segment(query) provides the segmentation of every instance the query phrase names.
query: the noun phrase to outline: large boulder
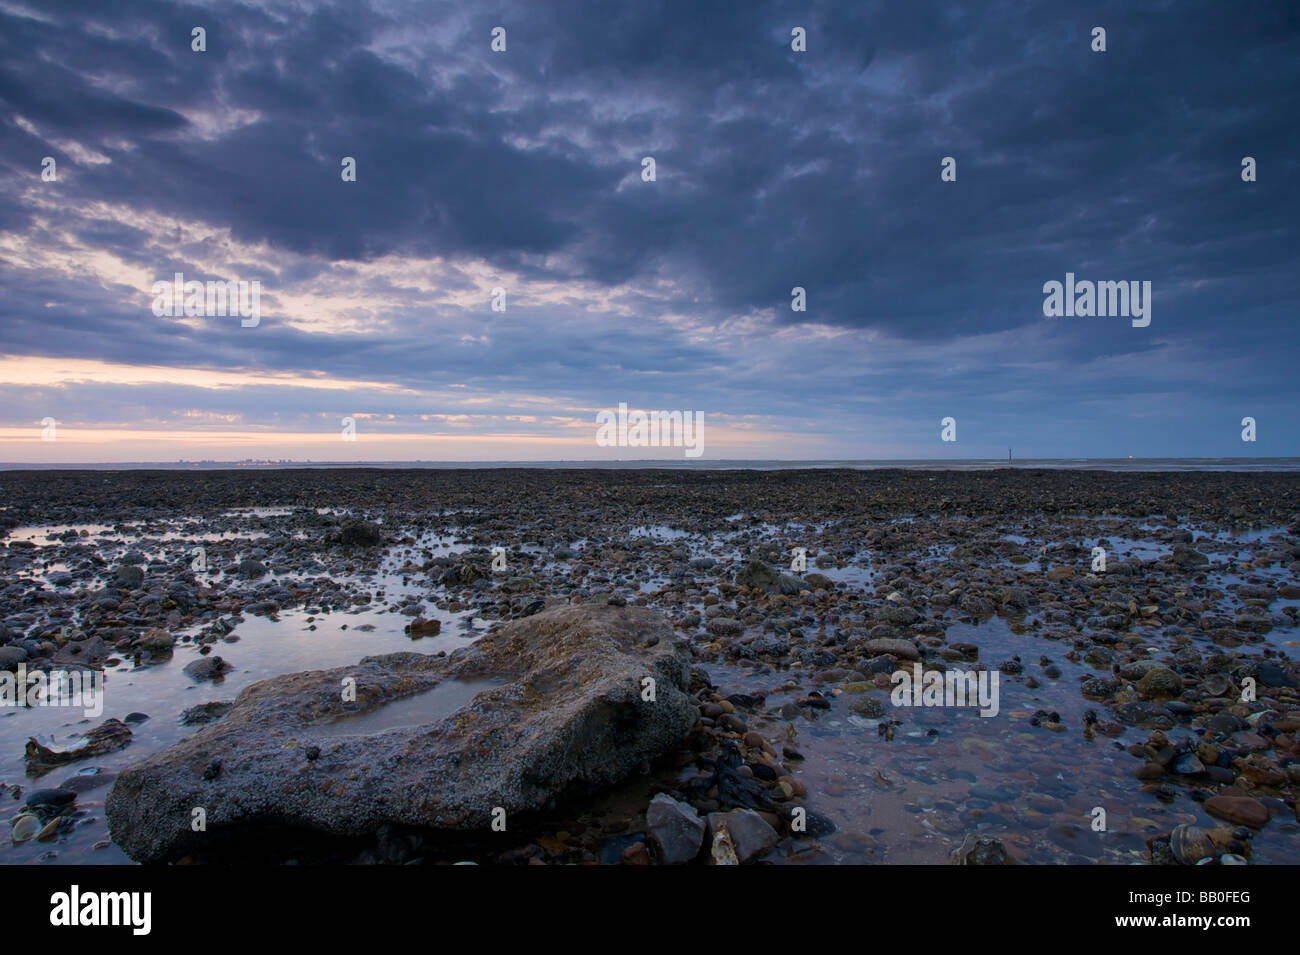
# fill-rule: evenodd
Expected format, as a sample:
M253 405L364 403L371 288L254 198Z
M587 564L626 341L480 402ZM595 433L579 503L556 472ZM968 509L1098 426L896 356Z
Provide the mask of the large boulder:
M256 683L239 694L230 713L188 738L129 767L120 774L106 800L106 813L114 840L138 862L169 861L209 845L224 834L276 827L340 836L367 835L386 825L489 832L497 806L510 816L548 809L561 799L614 784L648 760L675 749L693 726L698 711L688 695L688 658L663 616L644 608L587 604L558 607L506 624L450 656L399 653L366 658L355 666L287 675ZM201 807L206 814L206 832L191 831L192 810ZM355 703L343 703L342 687L355 679ZM642 700L645 677L654 678L654 701Z

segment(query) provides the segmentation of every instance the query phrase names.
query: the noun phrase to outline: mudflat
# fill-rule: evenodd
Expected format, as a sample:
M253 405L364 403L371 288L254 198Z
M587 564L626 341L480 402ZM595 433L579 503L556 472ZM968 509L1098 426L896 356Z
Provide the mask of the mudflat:
M616 470L346 468L200 471L12 471L0 473L0 673L0 851L3 862L128 861L127 847L148 842L169 861L598 862L1173 863L1300 863L1296 799L1300 786L1300 474L1036 470ZM503 826L489 792L458 810L454 826L416 799L403 810L354 813L344 835L312 830L310 812L339 813L361 797L349 784L374 752L359 733L292 734L277 772L315 794L289 825L268 796L266 812L180 840L136 838L127 812L110 832L103 807L120 776L136 780L141 763L221 799L223 765L171 763L234 726L256 726L265 707L365 667L382 702L398 706L383 673L442 671L461 678L481 643L496 661L483 691L455 696L455 713L428 711L473 731L504 706L546 716L591 687L534 778L513 778ZM83 700L18 699L18 682L87 670L105 676L98 711ZM603 706L607 687L575 676L606 632L618 639L618 706ZM656 666L673 707L639 729L642 657ZM619 753L618 773L573 772L557 763L570 737L589 743L578 762L599 766L601 745ZM365 725L400 734L403 759L419 759L419 720L371 717ZM511 668L510 652L545 664ZM954 685L997 700L953 697ZM494 644L482 639L503 624L512 628Z

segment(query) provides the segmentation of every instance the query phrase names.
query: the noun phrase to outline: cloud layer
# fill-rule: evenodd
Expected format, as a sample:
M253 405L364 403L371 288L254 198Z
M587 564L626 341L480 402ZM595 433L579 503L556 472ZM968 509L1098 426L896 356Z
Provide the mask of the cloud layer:
M1300 13L1293 3L1068 4L784 3L197 3L0 0L0 407L0 461L206 458L426 459L662 457L666 454L595 446L595 411L617 405L705 412L707 457L820 458L1051 456L1300 455L1296 381L1298 276ZM1141 330L1122 319L1045 319L1042 285L1069 272L1091 279L1152 281L1152 325ZM263 320L155 317L149 288L178 271L193 279L260 281ZM958 442L940 442L940 418L957 418ZM1239 440L1245 415L1259 421L1258 443ZM1242 157L1257 159L1258 182L1241 181ZM792 287L807 289L807 312L790 310ZM358 441L340 441L341 418L355 418ZM44 418L58 420L58 441L39 441ZM1091 29L1106 27L1107 52L1091 51ZM942 157L956 158L957 181L940 181ZM807 52L791 50L791 28L805 28ZM356 159L357 181L341 180L342 157ZM507 50L490 49L493 27L506 28ZM55 158L58 181L41 180L42 159ZM206 52L191 50L192 28L206 29ZM645 156L655 158L656 182L641 180ZM506 290L506 311L491 310L494 288Z

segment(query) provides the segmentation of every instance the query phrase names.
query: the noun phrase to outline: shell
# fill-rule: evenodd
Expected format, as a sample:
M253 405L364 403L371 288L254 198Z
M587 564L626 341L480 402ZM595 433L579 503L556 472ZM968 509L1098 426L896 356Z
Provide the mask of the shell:
M1170 835L1170 847L1177 861L1184 865L1196 865L1208 857L1212 858L1215 853L1214 845L1208 836L1198 827L1188 824L1180 824L1174 828Z
M713 863L719 865L739 865L739 860L729 833L725 826L719 826L713 837L711 852Z
M35 815L25 813L18 816L11 823L12 828L11 833L12 842L16 845L24 843L34 837L42 828L40 821Z
M53 838L57 833L59 825L63 817L56 817L47 824L39 831L35 837L37 841L46 841Z

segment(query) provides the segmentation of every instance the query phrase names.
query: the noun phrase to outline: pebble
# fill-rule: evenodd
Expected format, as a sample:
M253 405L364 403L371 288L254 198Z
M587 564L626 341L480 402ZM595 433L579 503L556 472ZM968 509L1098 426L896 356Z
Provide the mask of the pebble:
M74 572L38 603L20 594L0 609L0 669L66 652L84 661L99 634L118 659L169 666L166 657L230 637L240 610L267 616L310 606L313 626L352 608L405 606L361 576L392 545L424 602L491 621L525 614L537 603L598 594L664 608L696 648L705 676L750 696L787 682L772 710L702 699L700 745L740 735L746 763L736 773L789 808L790 800L859 800L878 774L913 787L885 747L926 746L931 776L956 760L978 767L980 781L1012 782L1012 796L991 800L983 815L1054 833L1063 812L1046 793L1024 797L1029 812L1017 820L1017 795L1055 787L1059 773L1081 785L1117 784L1117 805L1172 824L1187 792L1208 793L1203 807L1216 817L1258 829L1288 808L1268 792L1300 781L1295 758L1298 667L1258 638L1295 618L1266 612L1270 599L1300 596L1295 519L1278 510L1292 479L1268 475L1214 475L1215 494L1200 493L1206 476L1172 475L1155 487L1130 475L991 473L978 479L940 471L920 481L845 471L722 489L683 475L684 494L657 519L693 528L673 539L631 534L610 507L651 496L662 495L634 471L590 483L567 476L561 511L546 473L528 478L541 489L520 496L515 479L471 485L432 474L401 491L395 483L331 471L336 487L303 475L243 473L237 486L218 473L199 499L165 480L142 489L128 472L108 492L89 487L74 509L52 504L42 520L118 522L129 512L209 514L228 502L311 501L288 518L266 522L272 538L208 548L213 575L177 573L140 543L98 544L77 533L29 550L14 541L3 551L17 574L39 561L62 560ZM948 712L908 711L878 736L872 725L893 670L902 662L961 667L983 658L1035 698L1016 707L1045 707L1036 724L1056 733L987 730L967 739ZM1138 736L1130 727L1161 728L1172 740L1158 760L1141 751L1130 758L1103 737ZM808 541L790 542L772 529L808 511L835 515ZM460 539L453 557L417 546L422 527ZM1064 852L1032 848L1034 862L1083 855L1078 839L1057 835ZM797 543L823 574L789 575L788 547ZM205 519L203 532L246 531L260 521L245 517ZM1112 558L1106 573L1089 572L1089 541L1104 537ZM371 521L316 514L316 506L351 511L361 499ZM507 545L510 573L493 574L488 547ZM1215 535L1230 528L1270 528L1268 535L1229 541ZM99 570L79 570L77 547L100 549ZM830 756L844 772L830 787L814 775ZM1259 701L1238 700L1239 679L1250 674L1259 685ZM32 509L19 481L6 503L16 512ZM994 629L952 628L997 613ZM89 597L80 586L96 576L108 585ZM809 782L774 764L778 750ZM933 816L951 826L956 810L935 809ZM1121 757L1113 773L1104 768L1103 752ZM798 744L783 743L786 728L798 728ZM846 696L829 689L862 683ZM194 633L189 647L171 635ZM696 808L717 797L691 796ZM1119 539L1140 541L1133 554Z
M1256 828L1260 828L1267 824L1269 817L1268 809L1256 799L1244 796L1216 795L1207 799L1204 805L1207 812L1229 822Z

